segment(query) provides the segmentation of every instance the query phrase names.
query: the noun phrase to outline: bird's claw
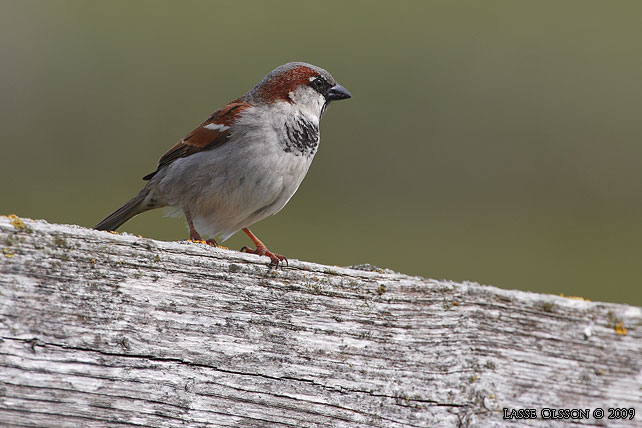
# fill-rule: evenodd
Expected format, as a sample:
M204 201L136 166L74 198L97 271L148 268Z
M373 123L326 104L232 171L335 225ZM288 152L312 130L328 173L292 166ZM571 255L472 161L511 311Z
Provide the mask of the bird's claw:
M246 246L243 246L240 251L242 252L259 255L260 256L268 256L271 260L271 265L278 267L280 263L285 262L285 266L289 266L287 258L279 254L274 253L270 251L265 247L258 247L254 250L253 250Z

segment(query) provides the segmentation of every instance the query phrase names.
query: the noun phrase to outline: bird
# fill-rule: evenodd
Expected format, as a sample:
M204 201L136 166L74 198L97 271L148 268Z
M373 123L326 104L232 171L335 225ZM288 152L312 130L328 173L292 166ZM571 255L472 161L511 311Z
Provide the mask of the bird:
M244 95L218 109L165 153L160 159L155 171L143 177L147 182L140 192L96 225L95 230L114 231L132 217L149 210L165 207L171 207L171 215L178 216L183 213L187 222L190 240L203 242L203 236L212 237L204 242L216 246L241 230L254 242L255 250L244 246L241 251L269 257L271 266L288 261L285 257L271 251L248 227L280 211L297 191L309 168L320 143L319 122L330 102L352 98L351 94L324 69L304 62L291 62L280 66L269 73Z

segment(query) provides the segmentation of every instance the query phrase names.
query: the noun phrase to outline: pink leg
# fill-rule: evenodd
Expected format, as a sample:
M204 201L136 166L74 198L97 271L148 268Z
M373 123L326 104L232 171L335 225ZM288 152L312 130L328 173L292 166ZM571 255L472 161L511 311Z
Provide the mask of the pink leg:
M248 228L243 228L243 230L254 243L256 245L256 249L252 250L245 246L240 250L243 252L255 254L262 256L264 255L269 257L271 260L271 264L278 266L280 262L284 262L288 265L287 259L283 256L272 252L267 249L266 245L255 236Z
M218 247L218 246L217 242L213 239L209 239L205 241L202 239L200 235L196 230L193 224L191 217L187 211L184 211L185 215L188 225L190 232L190 240L195 241L199 241L207 243L209 245Z

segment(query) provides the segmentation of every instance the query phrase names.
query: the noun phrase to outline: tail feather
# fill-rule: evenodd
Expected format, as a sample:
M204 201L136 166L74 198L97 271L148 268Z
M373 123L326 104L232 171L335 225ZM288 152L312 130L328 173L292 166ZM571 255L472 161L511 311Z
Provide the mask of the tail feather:
M138 214L156 207L157 206L150 206L144 201L149 193L147 189L143 189L140 193L131 199L118 209L109 215L95 226L93 229L111 231L115 230L127 221Z

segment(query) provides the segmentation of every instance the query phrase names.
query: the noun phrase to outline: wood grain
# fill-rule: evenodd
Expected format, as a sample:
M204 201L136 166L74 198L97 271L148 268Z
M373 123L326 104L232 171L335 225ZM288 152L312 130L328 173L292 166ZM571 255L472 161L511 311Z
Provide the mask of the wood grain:
M165 242L25 219L0 217L0 425L14 427L238 426L263 427L391 427L612 426L642 426L642 312L639 307L596 302L414 277L366 266L358 270L290 260L290 268L270 270L267 258L185 242ZM634 420L545 420L538 416L542 408L634 407L638 413ZM502 419L502 408L537 408L538 419L510 423Z

